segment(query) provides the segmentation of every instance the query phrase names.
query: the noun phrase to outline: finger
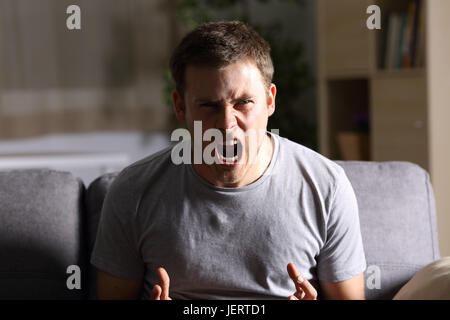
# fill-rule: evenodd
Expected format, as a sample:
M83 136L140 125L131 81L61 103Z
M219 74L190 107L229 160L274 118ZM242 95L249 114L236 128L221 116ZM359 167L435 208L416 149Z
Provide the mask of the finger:
M287 271L290 277L293 281L295 285L297 290L302 289L302 288L300 285L299 278L297 277L301 276L301 274L295 267L293 263L289 263L287 266ZM302 281L304 280L302 276L300 280Z
M317 292L316 290L307 279L305 279L301 273L296 269L293 263L289 263L287 266L287 270L290 277L294 282L296 287L297 291L301 292L301 290L305 293L304 300L315 300L317 297Z
M169 298L169 293L170 279L168 274L164 268L160 267L159 269L158 267L158 274L160 282L160 285L162 289L161 298L163 300L168 300Z
M317 298L317 291L307 279L304 279L304 281L300 283L301 288L302 288L305 295L304 294L303 300L316 300Z
M288 300L300 300L294 295L292 295L288 297Z
M301 291L297 291L294 295L296 297L300 300L303 300L306 295L304 291L302 289Z
M160 286L159 285L155 285L152 290L151 294L151 298L149 299L154 300L160 300L161 298L161 294L162 290Z

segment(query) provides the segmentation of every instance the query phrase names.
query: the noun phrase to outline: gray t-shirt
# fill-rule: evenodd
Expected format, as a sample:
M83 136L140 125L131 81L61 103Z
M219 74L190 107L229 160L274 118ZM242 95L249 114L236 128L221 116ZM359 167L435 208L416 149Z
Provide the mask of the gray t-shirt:
M316 285L318 281L336 282L346 280L364 272L366 264L360 230L357 202L351 185L342 168L314 151L279 136L272 135L275 149L271 163L262 176L250 185L238 188L223 188L212 185L197 174L189 164L173 165L170 148L141 160L124 169L113 183L106 197L91 262L99 269L118 277L129 279L145 278L142 298L149 297L153 285L158 283L157 268L163 266L170 276L170 296L174 299L285 299L296 290L286 270L287 263L293 262L299 271Z

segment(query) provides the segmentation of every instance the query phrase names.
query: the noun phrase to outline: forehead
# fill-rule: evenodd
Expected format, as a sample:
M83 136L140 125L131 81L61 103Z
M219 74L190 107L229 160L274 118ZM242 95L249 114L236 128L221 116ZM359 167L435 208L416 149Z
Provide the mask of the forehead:
M191 95L197 96L206 94L217 97L230 96L250 91L256 94L256 91L264 89L263 79L261 73L254 62L246 59L223 67L200 66L192 65L187 67L185 77L185 93Z

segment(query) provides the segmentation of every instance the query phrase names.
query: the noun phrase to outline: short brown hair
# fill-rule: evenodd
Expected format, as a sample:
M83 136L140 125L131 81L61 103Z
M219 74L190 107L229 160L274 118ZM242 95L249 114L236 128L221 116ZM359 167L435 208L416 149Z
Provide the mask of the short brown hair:
M203 24L187 34L176 48L170 59L170 68L172 76L176 84L176 88L179 94L183 97L185 88L185 71L188 65L201 65L217 67L222 67L236 62L242 59L249 58L253 60L261 73L264 83L268 89L271 84L274 70L272 60L270 56L270 45L252 28L243 22L237 21L223 21Z

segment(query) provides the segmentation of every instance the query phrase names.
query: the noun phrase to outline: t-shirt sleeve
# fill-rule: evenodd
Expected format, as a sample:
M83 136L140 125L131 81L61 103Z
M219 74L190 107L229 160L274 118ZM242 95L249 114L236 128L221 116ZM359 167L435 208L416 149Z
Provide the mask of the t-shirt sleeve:
M342 168L340 168L340 173L336 183L335 191L330 203L327 224L326 240L323 247L318 256L318 266L317 271L319 280L327 282L337 282L350 279L364 272L366 268L366 263L360 228L358 206L355 194L350 182Z
M145 267L138 249L138 244L135 225L133 222L133 200L128 195L127 188L115 181L111 186L105 198L103 206L95 243L91 256L91 264L103 271L117 277L133 280L141 279L144 275Z

